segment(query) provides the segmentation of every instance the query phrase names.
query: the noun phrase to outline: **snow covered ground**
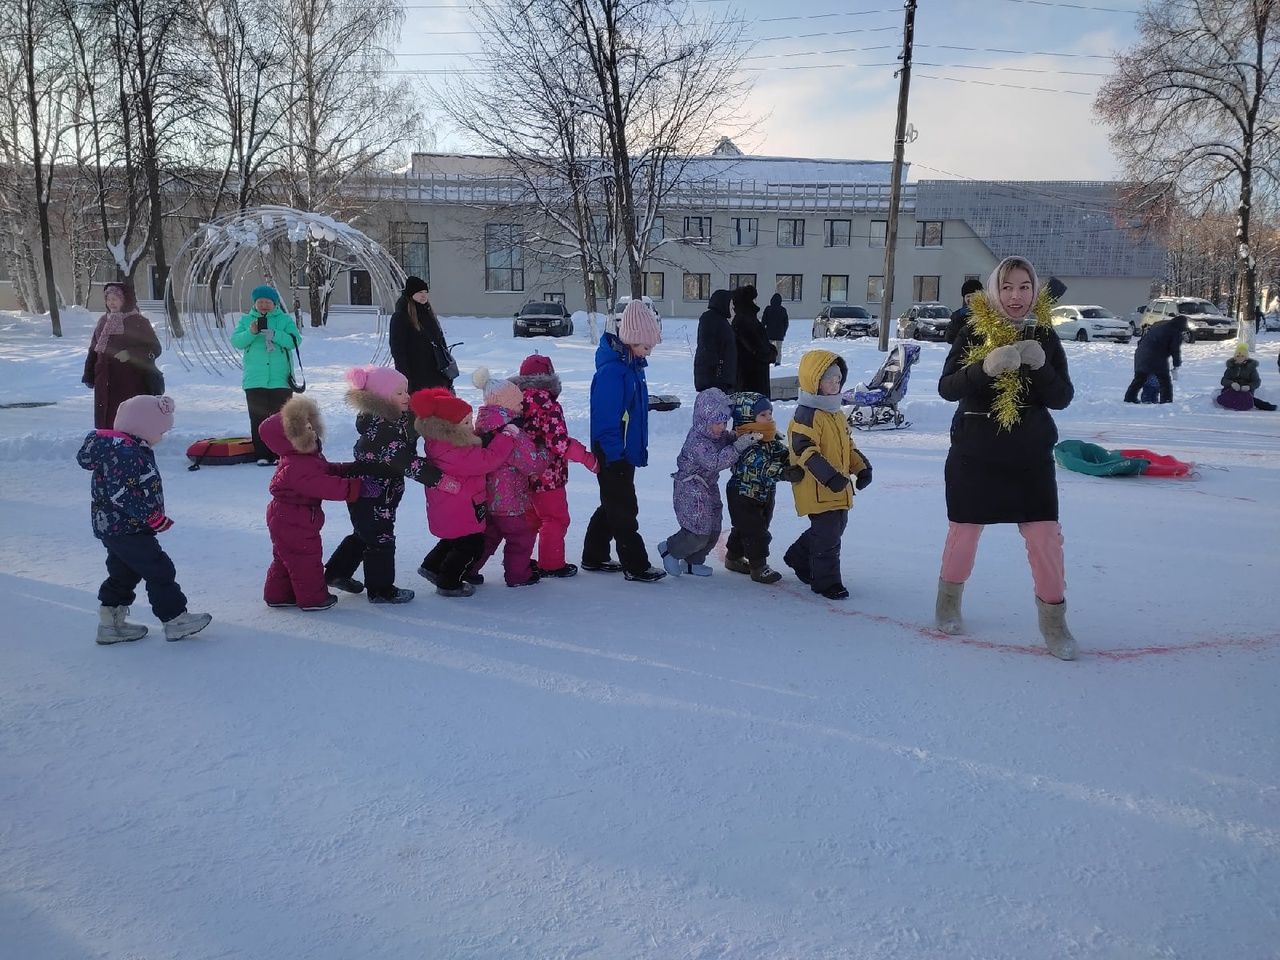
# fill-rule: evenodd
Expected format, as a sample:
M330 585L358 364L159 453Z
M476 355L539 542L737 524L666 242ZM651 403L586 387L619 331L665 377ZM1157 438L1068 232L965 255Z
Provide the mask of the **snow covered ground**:
M153 635L137 644L100 648L92 642L103 553L89 531L86 476L72 459L93 417L79 374L93 316L73 311L58 342L42 321L0 314L0 404L52 400L54 406L0 411L0 956L17 960L293 960L827 958L1274 958L1280 955L1280 675L1276 543L1280 528L1280 414L1223 412L1210 404L1230 344L1190 346L1172 407L1123 405L1133 347L1067 343L1078 399L1058 420L1063 437L1153 448L1199 464L1194 480L1098 479L1060 473L1071 625L1085 653L1070 664L1042 652L1022 543L1011 528L989 530L965 600L970 637L945 638L930 628L945 516L941 481L951 407L935 395L944 346L925 344L907 403L911 429L856 436L875 466L875 483L857 497L842 555L850 601L824 602L790 577L770 588L726 572L644 585L592 573L519 591L502 588L496 560L473 601L440 600L412 572L431 541L412 489L400 511L399 583L420 589L414 604L388 609L345 594L336 610L313 615L264 608L259 595L270 548L263 521L269 472L253 466L184 470L190 440L247 429L237 372L217 375L164 358L179 425L159 452L174 529L163 536L195 609L214 613L213 626L189 642L166 644L145 604L134 609ZM682 409L652 416L651 466L640 474L641 528L650 546L674 530L668 476L689 421L694 324L668 319L649 376L652 391L680 394ZM562 374L571 432L585 439L593 347L584 339L513 341L508 321L447 319L465 374L481 362L504 376L534 347L550 354ZM372 357L376 341L351 318L305 340L310 391L328 414L330 456L345 457L355 431L341 400L341 369ZM571 560L596 496L591 476L571 472ZM774 527L775 559L802 528L784 489ZM1262 335L1263 395L1280 400L1276 334ZM881 360L870 341L838 344L860 380ZM329 507L328 545L348 530L344 510ZM795 338L785 347L790 373L809 342Z

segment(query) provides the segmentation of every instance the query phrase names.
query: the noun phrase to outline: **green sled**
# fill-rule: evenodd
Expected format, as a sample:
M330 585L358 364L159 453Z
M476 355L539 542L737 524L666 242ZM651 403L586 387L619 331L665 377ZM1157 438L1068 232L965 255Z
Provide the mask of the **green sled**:
M1060 442L1054 447L1054 456L1057 463L1064 468L1076 472L1098 477L1128 476L1141 474L1151 463L1146 459L1125 457L1119 453L1085 441L1068 439Z

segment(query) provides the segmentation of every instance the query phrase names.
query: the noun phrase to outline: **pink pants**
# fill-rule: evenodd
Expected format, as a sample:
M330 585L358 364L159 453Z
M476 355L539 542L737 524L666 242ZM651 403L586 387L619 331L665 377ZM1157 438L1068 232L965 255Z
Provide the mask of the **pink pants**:
M532 493L532 508L527 515L537 536L538 550L538 566L543 570L559 570L565 566L565 538L570 522L566 490L562 488Z
M1060 524L1054 521L1036 521L1017 524L1019 531L1023 536L1032 573L1036 596L1045 603L1055 604L1063 601L1065 590L1065 569L1062 534ZM951 522L944 548L940 576L942 580L953 583L965 583L970 576L975 562L978 543L985 525Z
M484 534L483 553L472 568L478 572L495 552L500 544L504 544L503 564L505 581L509 587L526 584L532 578L532 566L531 557L534 544L534 534L527 515L505 516L490 513L487 517Z

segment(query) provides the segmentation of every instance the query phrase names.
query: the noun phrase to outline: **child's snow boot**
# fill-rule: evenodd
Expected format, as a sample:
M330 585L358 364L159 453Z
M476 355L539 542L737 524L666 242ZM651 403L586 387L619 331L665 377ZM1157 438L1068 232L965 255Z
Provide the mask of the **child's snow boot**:
M575 576L578 572L578 566L571 563L566 563L562 567L555 569L544 569L540 567L535 567L542 577L559 578L569 578Z
M850 595L846 587L841 583L836 583L820 591L815 587L810 588L829 600L840 600L847 599Z
M1050 653L1059 659L1068 661L1076 659L1078 651L1076 642L1065 622L1065 601L1054 604L1045 603L1037 597L1036 602L1040 629L1046 645Z
M695 576L704 577L708 577L712 576L713 572L712 568L708 565L704 564L698 564L686 562L687 572Z
M376 604L403 604L412 601L415 596L414 591L404 588L393 587L386 591L378 593L370 593L368 597L369 602Z
M300 605L301 610L307 612L315 612L329 609L337 603L338 599L335 594L329 593L326 598L317 602L305 605Z
M688 565L684 561L669 554L667 550L667 540L662 540L657 545L657 549L662 560L663 566L667 573L677 577L685 573Z
M963 626L961 618L961 603L964 584L945 581L940 578L938 582L938 590L935 609L935 620L937 628L944 633L954 635L963 633Z
M212 616L206 613L196 614L184 611L175 617L165 622L164 627L166 641L177 641L190 636L204 629L211 622Z
M724 562L725 569L732 572L743 574L750 574L752 571L748 561L745 557L737 557L726 554Z
M101 606L99 611L100 623L97 629L96 642L101 645L135 641L147 635L149 629L144 625L126 622L129 608L124 606Z
M766 563L758 567L750 569L750 577L755 582L763 584L771 584L779 582L782 578L782 574L774 570Z
M475 588L472 584L462 581L458 587L454 588L449 588L437 586L436 591L437 595L444 597L455 598L474 596Z
M656 582L667 576L667 573L651 566L642 571L623 570L624 578L626 581L649 583Z
M326 577L326 585L339 590L353 594L358 594L364 591L365 585L360 581L352 577Z

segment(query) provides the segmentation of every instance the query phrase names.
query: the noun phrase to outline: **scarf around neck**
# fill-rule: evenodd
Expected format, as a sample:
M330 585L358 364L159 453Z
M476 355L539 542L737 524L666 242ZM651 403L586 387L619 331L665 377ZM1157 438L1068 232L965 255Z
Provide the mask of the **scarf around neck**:
M124 334L124 320L131 314L107 312L103 316L101 329L93 348L99 353L107 352L109 340L113 337Z
M797 402L799 406L807 406L829 412L839 412L842 404L842 394L822 395L799 390Z

